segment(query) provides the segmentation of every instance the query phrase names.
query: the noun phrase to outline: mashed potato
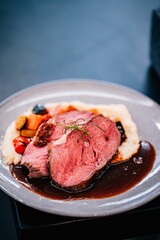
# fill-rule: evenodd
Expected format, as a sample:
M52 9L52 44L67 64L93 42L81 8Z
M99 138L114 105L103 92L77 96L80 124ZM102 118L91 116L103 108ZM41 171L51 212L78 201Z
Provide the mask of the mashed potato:
M112 163L116 163L118 162L125 161L138 151L138 150L140 143L136 125L131 116L126 106L122 104L97 105L93 104L89 104L82 102L72 101L74 102L52 103L48 103L45 105L51 115L59 113L68 111L73 109L90 111L96 114L102 114L106 117L108 117L112 120L116 122L116 121L120 121L125 131L126 139L119 147L118 149L118 153L112 161ZM22 155L18 154L14 151L14 148L12 142L13 138L14 138L20 134L20 132L15 129L15 122L12 122L10 126L7 129L4 137L4 141L2 147L2 153L4 157L4 162L7 164L18 164L21 160ZM30 108L28 111L23 114L27 115L32 112Z
M18 164L20 162L22 155L15 152L14 147L12 141L14 138L20 135L20 133L17 129L16 131L15 125L15 121L14 123L13 121L7 129L5 134L3 143L2 148L2 153L4 157L4 160L5 164L12 164L10 163Z

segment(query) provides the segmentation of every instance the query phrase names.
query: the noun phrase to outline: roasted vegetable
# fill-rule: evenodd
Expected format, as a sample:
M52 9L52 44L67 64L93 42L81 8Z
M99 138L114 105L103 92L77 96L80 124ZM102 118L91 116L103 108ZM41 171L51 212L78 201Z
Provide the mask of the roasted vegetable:
M36 132L36 130L27 129L23 129L20 131L20 135L24 137L31 138L35 136Z
M27 121L27 117L25 115L22 115L18 116L15 122L16 129L19 130L22 128L23 128Z
M13 139L13 143L15 151L19 154L23 154L24 151L27 145L28 145L31 140L30 138L22 137L23 136L19 136Z
M39 126L44 120L44 116L41 115L31 114L27 117L27 123L25 128L28 129L33 130L37 130Z
M48 113L48 112L44 105L43 105L39 103L40 104L35 105L32 110L33 113L36 114L43 115Z

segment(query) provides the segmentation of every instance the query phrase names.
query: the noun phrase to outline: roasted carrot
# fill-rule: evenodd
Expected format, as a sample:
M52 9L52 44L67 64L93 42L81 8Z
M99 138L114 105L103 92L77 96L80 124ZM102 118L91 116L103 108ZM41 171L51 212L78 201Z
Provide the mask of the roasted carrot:
M37 130L40 125L44 120L44 116L43 115L31 114L27 117L27 120L26 129L35 130Z

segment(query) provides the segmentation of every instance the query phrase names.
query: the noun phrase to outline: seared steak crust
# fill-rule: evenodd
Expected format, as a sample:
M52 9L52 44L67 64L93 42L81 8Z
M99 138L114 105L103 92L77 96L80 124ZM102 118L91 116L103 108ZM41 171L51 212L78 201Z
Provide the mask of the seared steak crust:
M47 122L43 122L45 123L42 123L37 131L36 135L33 141L34 145L37 146L41 147L47 145L47 144L50 140L50 138L55 129L55 125L51 124L53 123Z

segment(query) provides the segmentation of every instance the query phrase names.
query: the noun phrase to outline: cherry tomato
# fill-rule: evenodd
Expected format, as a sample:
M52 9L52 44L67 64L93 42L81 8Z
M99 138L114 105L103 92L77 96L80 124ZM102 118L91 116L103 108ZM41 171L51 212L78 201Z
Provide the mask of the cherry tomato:
M23 154L27 145L28 145L31 140L30 138L22 137L23 136L19 136L13 139L13 144L15 151L19 154Z

